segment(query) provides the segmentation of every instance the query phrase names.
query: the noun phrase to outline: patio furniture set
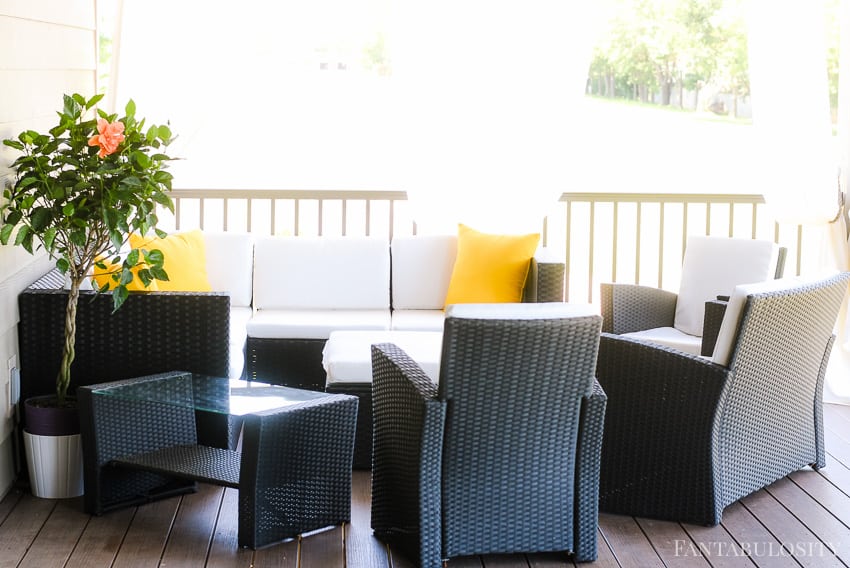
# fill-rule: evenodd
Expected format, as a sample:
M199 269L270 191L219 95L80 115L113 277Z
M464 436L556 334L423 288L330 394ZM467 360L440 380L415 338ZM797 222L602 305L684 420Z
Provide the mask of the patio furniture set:
M850 273L814 280L780 279L784 255L773 243L705 238L688 241L679 295L634 285L604 285L601 309L563 303L563 264L532 261L523 303L442 306L455 252L452 237L404 237L390 243L369 237L253 239L243 234L216 249L208 244L231 236L207 234L208 266L242 248L241 265L251 266L252 282L228 283L226 271L208 270L214 292L138 294L112 316L102 296L80 301L75 377L86 377L87 387L77 389L83 412L87 511L96 512L187 489L197 480L240 487L240 545L256 547L349 518L350 465L373 468L372 526L376 536L393 544L423 566L438 566L443 559L472 554L569 550L579 562L596 559L596 510L714 525L728 504L804 466L824 467L821 396L834 325ZM61 325L61 293L44 280L20 295L22 384L43 389ZM234 392L250 389L251 380L295 387L259 386L279 402L261 411L234 411ZM112 337L110 361L103 360L95 345ZM298 523L281 510L303 500ZM143 416L133 428L118 425L127 414ZM208 472L209 465L230 464L230 473ZM289 480L285 469L310 464ZM322 482L311 503L308 485ZM238 363L245 345L244 373Z

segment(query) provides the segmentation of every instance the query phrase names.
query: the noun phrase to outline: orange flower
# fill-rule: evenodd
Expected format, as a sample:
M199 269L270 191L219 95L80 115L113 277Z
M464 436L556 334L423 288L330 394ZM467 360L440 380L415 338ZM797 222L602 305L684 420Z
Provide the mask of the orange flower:
M123 134L124 130L124 124L119 121L111 123L100 117L97 122L98 135L92 136L88 142L88 146L99 146L100 150L97 155L102 158L117 151L118 145L126 138Z

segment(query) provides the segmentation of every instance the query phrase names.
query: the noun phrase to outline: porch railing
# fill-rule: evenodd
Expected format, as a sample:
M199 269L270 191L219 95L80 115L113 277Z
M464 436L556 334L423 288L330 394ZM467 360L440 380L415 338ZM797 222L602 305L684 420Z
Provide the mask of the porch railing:
M632 282L675 290L680 278L681 261L687 237L694 234L770 239L787 248L786 275L799 274L804 267L803 249L808 237L802 226L778 224L771 216L761 195L708 194L584 193L564 193L542 221L541 237L550 255L565 262L568 272L565 295L569 301L596 302L600 282ZM197 227L217 231L237 231L271 235L386 235L389 240L395 235L416 234L417 228L404 191L248 190L176 190L171 193L175 203L175 214L162 213L163 227L167 230L184 230Z

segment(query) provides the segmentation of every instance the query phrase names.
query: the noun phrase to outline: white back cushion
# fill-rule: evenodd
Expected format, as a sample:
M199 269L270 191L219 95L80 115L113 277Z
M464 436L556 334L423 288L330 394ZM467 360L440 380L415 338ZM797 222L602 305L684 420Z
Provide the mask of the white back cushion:
M819 277L798 277L777 279L756 283L737 285L731 295L720 328L712 357L713 362L727 367L731 361L734 345L737 339L738 331L744 308L748 296L762 293L789 290L808 284L816 282Z
M225 291L230 293L231 301L231 307L250 307L252 299L252 287L254 252L254 237L246 233L214 233L205 231L203 235L206 249L206 266L208 278L213 291Z
M255 243L254 306L259 309L389 309L390 266L389 243L385 238L373 237L265 237Z
M443 309L457 251L457 235L429 235L427 236L413 236L395 237L392 242L391 250L392 258L392 305L394 309Z
M736 285L766 281L774 278L779 246L769 240L735 239L719 237L691 236L688 240L684 256L681 279L674 320L674 327L687 334L701 337L704 317L704 305L706 301L715 299L719 295L731 295Z

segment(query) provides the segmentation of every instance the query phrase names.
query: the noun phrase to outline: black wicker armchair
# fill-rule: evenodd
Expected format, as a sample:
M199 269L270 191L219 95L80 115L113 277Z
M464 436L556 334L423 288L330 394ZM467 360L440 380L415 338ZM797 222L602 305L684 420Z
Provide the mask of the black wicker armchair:
M582 308L565 304L515 304L497 306L456 305L447 311L439 387L433 384L410 357L391 343L373 346L373 394L374 434L372 526L377 537L388 542L424 567L439 567L442 559L475 554L556 551L571 552L579 562L596 559L598 463L606 398L593 377L602 318Z
M600 511L710 525L719 524L724 507L790 473L809 465L816 469L824 466L822 395L824 375L834 338L832 329L850 277L847 273L809 283L778 281L738 287L732 296L713 360L638 340L602 333L596 374L608 397L600 479ZM737 317L732 307L736 300L741 307ZM719 352L726 336L726 357ZM773 291L754 292L758 288Z

